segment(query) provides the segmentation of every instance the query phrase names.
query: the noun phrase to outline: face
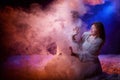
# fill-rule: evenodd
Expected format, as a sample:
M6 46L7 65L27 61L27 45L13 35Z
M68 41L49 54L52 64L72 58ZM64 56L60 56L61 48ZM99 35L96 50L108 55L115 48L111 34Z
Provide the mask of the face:
M90 31L91 35L98 35L98 31L95 25L92 25Z

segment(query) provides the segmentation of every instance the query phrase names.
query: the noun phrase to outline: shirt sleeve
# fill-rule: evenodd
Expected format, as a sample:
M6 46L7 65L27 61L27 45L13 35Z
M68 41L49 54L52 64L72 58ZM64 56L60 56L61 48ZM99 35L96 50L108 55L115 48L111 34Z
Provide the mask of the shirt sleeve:
M99 54L98 53L101 47L103 40L101 39L97 39L95 43L92 44L88 51L89 53L90 54L95 56Z
M90 48L86 51L80 51L79 55L79 59L82 61L91 61L95 60L98 56L98 53L100 49L102 44L102 40L100 39L98 39L95 43L91 44Z
M89 32L84 32L81 37L81 39L78 44L79 44L79 48L81 49L81 47L85 40L89 34Z

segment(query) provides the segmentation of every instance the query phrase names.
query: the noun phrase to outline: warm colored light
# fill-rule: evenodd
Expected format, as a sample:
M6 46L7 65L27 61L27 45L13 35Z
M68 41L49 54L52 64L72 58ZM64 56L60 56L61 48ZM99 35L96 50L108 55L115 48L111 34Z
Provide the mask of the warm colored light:
M104 2L104 0L85 0L83 1L87 4L94 5L103 4Z

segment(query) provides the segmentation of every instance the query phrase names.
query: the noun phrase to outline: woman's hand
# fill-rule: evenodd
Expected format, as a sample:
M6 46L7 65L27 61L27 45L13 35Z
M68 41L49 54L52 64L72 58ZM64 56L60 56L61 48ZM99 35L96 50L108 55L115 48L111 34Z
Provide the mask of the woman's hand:
M71 46L69 48L71 52L71 56L75 56L75 57L79 58L79 56L73 52L73 50Z

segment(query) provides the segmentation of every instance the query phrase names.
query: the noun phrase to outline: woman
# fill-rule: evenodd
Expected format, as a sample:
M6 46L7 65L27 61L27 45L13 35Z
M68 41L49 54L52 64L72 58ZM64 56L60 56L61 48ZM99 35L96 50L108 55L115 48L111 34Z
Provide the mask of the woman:
M86 78L84 77L88 77L102 73L102 71L100 63L98 58L99 52L101 48L101 47L105 41L105 36L104 27L102 23L100 22L96 22L92 24L90 31L86 32L84 32L80 41L78 43L75 38L75 34L73 37L73 41L76 42L77 42L77 43L79 46L79 51L75 53L75 50L74 52L71 46L70 49L72 54L71 55L76 57L79 58L82 64L81 67L82 65L81 69L82 68L84 76L82 77Z

